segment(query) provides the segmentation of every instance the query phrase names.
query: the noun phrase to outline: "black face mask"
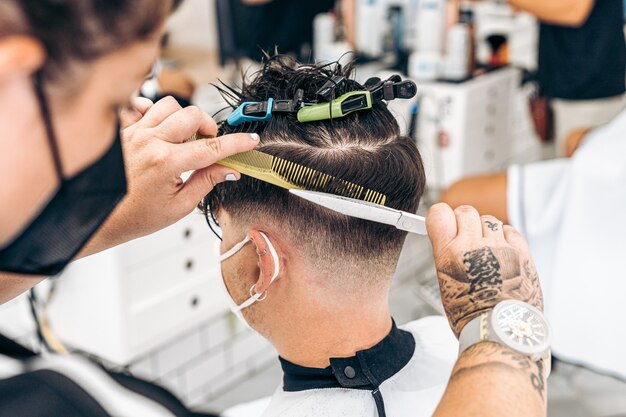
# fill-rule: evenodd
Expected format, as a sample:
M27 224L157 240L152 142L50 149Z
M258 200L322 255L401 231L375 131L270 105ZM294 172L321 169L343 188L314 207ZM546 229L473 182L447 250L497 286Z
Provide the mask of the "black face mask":
M100 159L71 178L63 178L60 156L48 106L41 83L41 77L39 73L35 78L34 84L53 157L57 176L61 179L59 189L39 215L22 232L19 236L5 247L0 249L0 271L34 275L56 275L66 266L101 226L126 193L126 181L119 128L116 139L112 145Z

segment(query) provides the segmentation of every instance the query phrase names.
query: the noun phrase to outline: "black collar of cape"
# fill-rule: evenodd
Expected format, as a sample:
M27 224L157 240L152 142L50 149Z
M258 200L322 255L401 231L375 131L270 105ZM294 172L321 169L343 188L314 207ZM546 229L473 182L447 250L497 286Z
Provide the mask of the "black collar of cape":
M394 320L390 333L382 340L371 348L357 352L355 356L347 358L330 358L331 365L326 368L310 368L297 365L279 357L284 374L283 381L283 390L293 392L324 388L344 388L368 390L375 390L386 380L396 374L410 361L415 351L415 340L412 334L406 331L398 329Z

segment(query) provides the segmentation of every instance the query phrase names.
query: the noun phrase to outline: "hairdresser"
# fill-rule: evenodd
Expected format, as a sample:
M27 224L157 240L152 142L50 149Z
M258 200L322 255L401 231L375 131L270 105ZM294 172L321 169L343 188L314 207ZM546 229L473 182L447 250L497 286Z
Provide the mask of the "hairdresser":
M171 98L154 103L130 99L155 61L165 20L177 2L172 0L3 0L0 4L0 244L0 299L6 302L48 276L58 274L73 259L95 253L168 226L191 212L197 203L215 184L240 174L213 164L221 158L254 148L260 139L247 133L185 143L196 132L209 136L217 134L214 121L195 107L182 108ZM40 356L0 335L0 416L193 416L173 395L158 387L125 375L108 372L77 356ZM482 415L545 416L545 406L536 399L525 398L527 375L514 371L506 346L482 341L459 357L457 377L452 380L436 416ZM458 226L454 212L440 205L428 221L438 264L454 261L460 254L488 243L477 230L481 230L479 217L468 216ZM487 306L509 297L526 301L521 295L501 289L475 303L470 298L460 305L444 294L443 303L455 313L455 319L476 317ZM185 171L195 171L185 183L179 178Z
M593 128L607 123L620 113L624 105L626 61L626 47L624 35L624 0L507 0L512 7L534 14L540 22L540 32L538 62L538 79L541 85L543 95L550 99L554 117L554 132L557 157L565 156L566 138L572 133L582 128Z

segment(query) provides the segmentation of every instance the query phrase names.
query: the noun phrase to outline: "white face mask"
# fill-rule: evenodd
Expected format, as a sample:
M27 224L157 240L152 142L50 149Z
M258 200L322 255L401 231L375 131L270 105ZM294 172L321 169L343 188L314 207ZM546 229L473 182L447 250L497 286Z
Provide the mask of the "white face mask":
M226 286L224 278L222 273L221 283L228 299L230 309L241 321L247 325L247 323L241 312L244 309L259 301L265 300L266 295L266 291L262 293L256 293L256 284L253 284L250 290L250 298L249 298L239 305L238 306L230 294ZM268 246L269 252L272 257L274 264L274 273L270 281L270 286L277 278L280 272L280 267L278 255L274 247L267 236L263 232L259 232L260 234L265 240ZM221 263L230 258L240 251L247 243L251 242L250 236L246 236L246 238L235 245L229 250L220 256L219 261ZM259 255L264 257L265 253Z

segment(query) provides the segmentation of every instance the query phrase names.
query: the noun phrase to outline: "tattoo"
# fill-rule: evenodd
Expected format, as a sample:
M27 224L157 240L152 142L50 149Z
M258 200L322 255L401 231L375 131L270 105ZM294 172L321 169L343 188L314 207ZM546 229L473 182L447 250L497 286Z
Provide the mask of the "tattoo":
M529 376L530 383L533 389L537 391L542 401L545 401L546 384L544 374L544 364L540 361L535 363L529 358L505 347L494 343L480 343L470 347L462 356L457 367L451 376L450 383L466 374L482 370L490 371L495 368L504 371L521 373Z
M528 357L521 354L512 350L508 349L503 351L502 354L504 357L508 357L511 360L515 362L520 369L530 370L531 366Z
M539 279L536 269L532 261L526 259L523 266L525 276L527 279L523 280L522 285L522 291L524 294L528 294L527 301L528 303L537 307L541 309L543 308L543 297Z
M530 377L531 383L533 387L539 394L543 401L544 397L545 385L544 370L544 366L542 361L536 361L535 364L537 369L537 373L531 373Z
M500 269L500 264L490 248L486 247L477 250L464 253L463 262L466 267L466 273L470 284L468 294L472 296L476 294L479 299L483 298L486 299L494 297L493 291L497 292L496 288L502 284ZM480 293L486 291L492 295L481 296ZM469 301L474 302L471 296Z
M468 321L477 316L481 312L494 306L501 299L503 294L514 297L520 294L521 276L518 250L508 247L485 247L463 253L462 257L454 257L443 262L438 271L439 282L446 312L457 332L460 320Z
M486 223L488 228L492 231L494 231L494 232L499 230L499 224L486 220L485 223Z

